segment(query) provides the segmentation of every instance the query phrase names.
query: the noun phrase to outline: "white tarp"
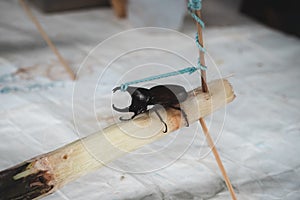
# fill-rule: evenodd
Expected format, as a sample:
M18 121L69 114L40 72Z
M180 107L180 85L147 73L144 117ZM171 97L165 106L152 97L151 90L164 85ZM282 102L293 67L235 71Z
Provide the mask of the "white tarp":
M225 28L214 28L205 30L205 43L210 55L218 66L222 76L233 75L230 79L237 97L226 109L226 118L223 122L225 109L215 113L213 121L214 126L210 126L212 135L217 139L217 147L239 199L300 199L300 161L299 157L300 145L300 88L300 43L299 39L279 33L257 24L251 24ZM21 11L15 8L14 16L9 13L14 5L7 2L0 3L8 9L1 11L0 28L0 114L0 169L2 170L28 159L55 149L93 132L114 122L111 107L111 90L118 82L121 76L127 73L131 66L144 60L148 62L145 52L137 53L110 68L108 73L102 78L100 87L95 90L95 113L90 113L90 107L94 97L82 90L82 98L78 97L75 106L80 115L76 122L80 125L80 134L75 132L72 109L72 95L74 84L68 77L52 53L45 45L35 29ZM206 155L208 148L203 135L200 131L194 136L194 130L200 125L194 124L189 128L185 128L166 139L146 147L141 152L163 147L167 141L180 134L183 140L172 142L174 153L148 158L129 156L111 163L109 167L100 169L69 184L56 193L45 198L49 200L64 199L199 199L230 199L228 191L212 155ZM109 10L99 11L95 11L62 14L44 17L47 21L47 30L67 60L76 70L91 48L108 37L127 28L127 21L120 22L113 18ZM82 88L95 89L93 81L98 77L112 56L118 56L113 48L126 49L127 42L136 43L149 39L150 35L136 34L129 35L123 43L112 43L114 47L101 50L101 57L93 57L88 61L79 77ZM191 56L192 62L196 63L197 51L192 40L188 43L180 40L170 44L173 38L169 34L153 35L152 46L165 45ZM176 149L184 149L184 145L189 145L193 138L194 142L187 151L170 166L149 173L133 174L112 169L135 171L159 166L174 159L167 156L177 155ZM166 54L153 52L153 56L165 64L174 65L179 69L181 64L171 59ZM154 71L145 69L128 76L133 79L145 77L152 73L161 73L161 69ZM193 38L194 27L188 26L183 32ZM211 67L209 79L219 78L218 72ZM184 79L169 79L180 84L186 84ZM193 74L190 83L197 85L197 80ZM95 124L95 114L99 124ZM213 64L208 60L208 67Z

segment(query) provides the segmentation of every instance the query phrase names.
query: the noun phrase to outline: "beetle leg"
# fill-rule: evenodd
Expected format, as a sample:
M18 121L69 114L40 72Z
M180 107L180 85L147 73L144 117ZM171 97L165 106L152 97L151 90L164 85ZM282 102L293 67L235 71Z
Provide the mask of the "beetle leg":
M171 106L169 107L172 108L176 110L179 110L182 114L186 122L186 126L189 127L189 123L187 117L187 115L184 110L179 107Z
M137 114L134 114L132 117L125 119L122 117L118 118L122 121L128 121L134 118Z
M164 124L165 128L166 129L162 132L166 133L167 131L167 125L163 120L161 116L158 112L156 108L154 106L154 111L157 115L162 123Z

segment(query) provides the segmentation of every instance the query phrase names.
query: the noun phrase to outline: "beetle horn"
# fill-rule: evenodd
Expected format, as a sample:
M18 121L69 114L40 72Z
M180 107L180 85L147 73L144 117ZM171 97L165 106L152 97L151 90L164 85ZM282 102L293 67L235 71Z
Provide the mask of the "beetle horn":
M113 105L115 104L112 104L113 109L119 112L129 112L129 107L123 108L118 108Z
M125 91L127 91L130 95L134 93L138 88L139 87L134 87L128 86ZM121 88L122 87L118 86L116 87L112 90L113 92L114 93L119 90L121 90Z
M116 87L112 90L114 94L117 90L118 90L122 89L120 88L122 87L118 86Z

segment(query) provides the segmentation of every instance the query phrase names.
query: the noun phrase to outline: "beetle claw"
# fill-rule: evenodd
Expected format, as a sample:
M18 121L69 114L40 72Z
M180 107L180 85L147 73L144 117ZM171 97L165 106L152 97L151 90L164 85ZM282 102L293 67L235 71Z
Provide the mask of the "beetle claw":
M132 119L133 118L129 118L123 119L125 118L121 117L118 119L121 121L128 121Z
M167 126L167 124L163 121L161 122L164 124L165 128L166 129L162 132L165 133L168 131Z

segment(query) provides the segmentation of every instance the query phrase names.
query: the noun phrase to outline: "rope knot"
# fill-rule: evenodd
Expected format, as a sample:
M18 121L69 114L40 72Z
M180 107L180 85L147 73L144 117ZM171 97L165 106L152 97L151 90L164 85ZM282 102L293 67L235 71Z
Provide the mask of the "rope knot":
M196 70L197 72L197 68L193 66L193 67L188 68L188 73L191 74L195 72Z
M188 7L193 10L201 10L202 6L201 0L189 0Z
M198 69L205 71L207 70L207 66L202 65L199 57L198 58L198 64L197 62L198 66L197 65Z
M129 84L127 83L123 83L125 84L121 84L120 89L123 93L124 92L127 91Z

